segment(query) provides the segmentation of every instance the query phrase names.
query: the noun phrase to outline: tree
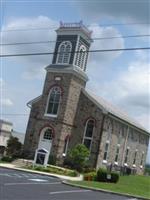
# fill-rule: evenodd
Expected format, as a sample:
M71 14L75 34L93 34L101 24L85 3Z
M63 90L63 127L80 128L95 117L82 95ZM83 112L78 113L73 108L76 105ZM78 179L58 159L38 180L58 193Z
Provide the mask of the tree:
M15 137L11 136L7 142L7 150L6 148L7 155L13 158L15 158L20 157L20 156L22 152L22 145L19 141L17 137Z
M79 171L82 171L87 162L88 158L89 158L89 154L90 154L88 149L87 149L85 145L81 144L76 145L73 149L72 148L68 155L68 159L69 159L73 168Z

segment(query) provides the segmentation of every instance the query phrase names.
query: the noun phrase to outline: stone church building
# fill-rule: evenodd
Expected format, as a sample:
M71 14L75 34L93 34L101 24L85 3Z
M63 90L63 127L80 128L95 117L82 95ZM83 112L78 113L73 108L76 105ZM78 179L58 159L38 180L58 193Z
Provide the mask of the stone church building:
M106 166L110 164L118 166L127 166L136 169L138 173L142 173L144 168L149 140L149 133L139 124L130 118L117 108L113 106L103 99L90 92L86 88L86 83L88 80L86 73L86 68L89 48L92 41L91 32L81 23L76 23L72 24L68 23L60 23L60 27L56 30L57 34L57 38L52 63L46 67L46 77L43 89L42 94L28 103L31 109L30 115L27 127L24 146L24 152L28 158L34 158L36 150L40 149L55 157L58 164L62 164L67 154L67 151L77 144L82 143L90 150L90 162L92 166L97 168Z

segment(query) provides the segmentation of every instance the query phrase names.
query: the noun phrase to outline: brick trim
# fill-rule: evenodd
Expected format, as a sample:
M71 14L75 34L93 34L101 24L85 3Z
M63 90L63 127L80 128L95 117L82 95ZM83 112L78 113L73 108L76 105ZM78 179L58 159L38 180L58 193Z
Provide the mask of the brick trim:
M53 127L49 124L46 124L40 128L39 133L39 137L43 129L48 128L52 129L52 134L54 139L55 135L55 131Z

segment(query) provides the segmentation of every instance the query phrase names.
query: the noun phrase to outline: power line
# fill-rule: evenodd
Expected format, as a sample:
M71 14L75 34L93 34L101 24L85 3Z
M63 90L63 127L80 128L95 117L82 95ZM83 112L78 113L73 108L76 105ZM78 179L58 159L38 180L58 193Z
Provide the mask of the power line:
M21 45L37 44L52 43L61 42L61 40L56 40L58 41L41 41L37 42L39 41L29 42L22 42L8 43L4 43L0 44L2 46ZM130 38L145 37L149 37L150 35L150 34L145 34L141 35L133 35L119 36L105 37L92 38L92 40L104 40L111 39L126 38ZM73 42L77 40L69 40Z
M101 24L97 24L85 25L85 26L90 27L101 26L99 27L112 26L120 26L135 25L142 25L149 24L149 22L141 23L132 22L130 23L111 23ZM40 30L50 30L59 28L59 26L49 26L45 27L34 27L30 28L26 29L28 28L13 29L9 29L0 31L1 32L6 32L21 31L25 31Z
M150 47L137 47L135 48L130 48L114 49L105 49L101 50L97 49L99 50L94 50L85 51L83 52L95 53L102 52L106 52L121 51L127 51L142 50L149 50L150 48ZM63 52L54 53L56 52L45 52L43 53L31 53L15 54L8 54L0 55L0 57L11 57L26 56L35 56L46 55L50 55L59 54ZM66 52L69 53L82 53L79 51L73 51L71 52Z
M0 115L11 116L26 116L30 114L26 114L24 113L25 114L14 113L10 113L6 114L8 113L4 114L4 113Z

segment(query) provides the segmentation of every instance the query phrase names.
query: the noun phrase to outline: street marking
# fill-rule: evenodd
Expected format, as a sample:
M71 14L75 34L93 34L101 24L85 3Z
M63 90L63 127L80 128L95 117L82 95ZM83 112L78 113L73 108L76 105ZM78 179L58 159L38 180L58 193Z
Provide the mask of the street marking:
M0 173L0 176L4 176L13 177L11 175L7 174Z
M48 182L48 180L40 179L27 179L29 180L39 182Z
M42 184L40 181L40 183L27 182L25 183L6 183L3 185L8 186L22 185L35 185L39 184L43 185L41 184L45 185L48 184L48 185L52 185L61 184L61 182L56 182L50 183L46 182L48 183L43 182Z
M26 175L28 174L21 174L23 177L28 178L30 177L30 174Z
M19 178L22 178L22 176L18 174L11 174Z
M135 198L131 198L133 199L126 199L129 200L139 200Z
M91 192L91 190L71 190L67 191L62 191L50 192L49 194L53 195L54 194L59 194L72 193L78 193L87 192Z

